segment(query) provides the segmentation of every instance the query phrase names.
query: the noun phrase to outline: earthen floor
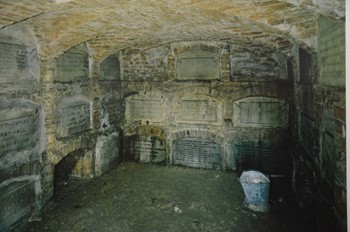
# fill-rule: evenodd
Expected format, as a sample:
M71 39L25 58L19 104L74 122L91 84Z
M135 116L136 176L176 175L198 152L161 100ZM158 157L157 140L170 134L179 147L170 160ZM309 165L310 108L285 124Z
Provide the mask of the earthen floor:
M124 163L101 177L95 179L45 211L40 222L31 222L23 229L27 231L78 232L82 231L91 232L119 231L123 232L134 231L174 231L178 232L193 231L279 232L301 231L300 227L294 218L284 199L280 198L275 201L271 200L271 211L267 213L260 213L249 210L243 206L244 194L236 173L171 166L161 166L130 163Z

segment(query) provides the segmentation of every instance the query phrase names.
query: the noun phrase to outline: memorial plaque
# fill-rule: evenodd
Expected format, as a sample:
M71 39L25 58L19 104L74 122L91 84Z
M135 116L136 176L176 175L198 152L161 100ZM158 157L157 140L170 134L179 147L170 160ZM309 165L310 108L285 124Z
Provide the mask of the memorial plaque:
M106 172L117 165L119 154L119 137L117 133L116 132L107 136L103 136L99 137L97 143L96 148L96 158L95 162L96 168L96 175L100 175Z
M35 60L36 62L36 50L22 45L18 45L6 43L0 43L0 82L11 82L21 80L30 80L34 78L32 75L35 74L36 67L37 63L32 61Z
M187 97L180 100L179 104L175 104L175 118L176 122L181 123L191 123L220 124L222 116L221 117L222 112L221 107L222 109L222 103L217 100L204 96L197 96L193 97Z
M324 16L320 16L318 24L319 25L318 36L318 61L320 69L320 83L322 84L340 87L344 87L345 85L345 26L344 22L337 21Z
M70 105L65 105L59 108L57 114L57 121L56 136L60 138L69 136L76 135L89 129L90 129L90 104L85 102L77 102Z
M21 117L9 119L0 121L0 157L4 155L10 151L19 151L25 149L31 148L35 146L35 141L33 135L35 130L33 116L29 115Z
M139 135L135 135L129 137L126 142L126 147L127 159L134 160L144 163L165 163L166 155L166 146L165 142L158 138L154 136Z
M233 104L233 120L236 124L241 125L258 126L269 127L284 126L288 123L288 105L282 101L276 100L270 98L260 97L251 97L238 101Z
M175 164L192 167L200 168L217 169L221 169L221 150L220 145L212 141L199 138L189 137L191 138L184 138L175 140L173 150L173 163Z
M66 52L58 59L57 64L57 73L55 77L55 81L64 82L68 82L86 80L88 79L88 55L84 53L78 53Z
M100 80L120 80L120 63L118 58L116 55L112 55L108 57L101 63L100 68L101 71Z
M250 169L254 169L266 171L273 173L278 173L283 171L284 165L284 160L282 155L284 151L279 146L272 143L268 141L245 141L234 145L237 155L236 153L238 168L242 170Z
M182 54L177 56L176 61L176 80L210 80L219 79L220 75L220 59L219 55L215 53L201 52L190 52Z
M21 181L19 182L15 182L8 185L0 189L0 231L10 231L12 225L22 218L28 215L31 211L32 207L35 203L35 199L34 182L26 181Z
M165 120L165 107L164 100L160 98L150 98L139 96L133 96L125 100L126 104L125 103L126 111L126 120L129 121L147 120L151 122L161 122Z

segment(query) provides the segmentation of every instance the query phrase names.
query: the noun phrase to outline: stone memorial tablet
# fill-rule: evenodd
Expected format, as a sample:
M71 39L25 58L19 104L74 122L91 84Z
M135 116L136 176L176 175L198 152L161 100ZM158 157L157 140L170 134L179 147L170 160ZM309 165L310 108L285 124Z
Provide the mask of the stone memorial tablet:
M165 163L166 155L166 147L165 142L158 138L154 136L139 135L135 135L129 137L126 142L126 148L125 146L126 152L128 157L127 158L131 160L135 160L142 163Z
M194 96L192 97L185 97L175 104L175 119L177 123L189 123L220 124L222 116L221 117L222 111L222 103L219 101L206 96Z
M125 109L126 111L125 116L127 121L129 122L142 120L146 120L150 122L161 122L165 120L165 107L164 100L161 98L155 98L139 96L132 96L125 100Z
M22 117L9 119L0 121L0 157L4 155L10 151L19 151L25 149L31 148L35 146L35 138L33 134L35 130L33 115L23 115Z
M120 80L120 63L118 58L116 55L112 55L108 57L101 63L100 68L101 71L100 80Z
M0 188L0 231L10 231L12 225L22 218L26 216L30 213L35 202L34 182L28 181L22 181L18 182L14 182L4 187Z
M117 165L119 154L119 138L118 133L115 132L107 136L102 136L98 138L96 146L96 152L95 169L96 175L101 175Z
M55 81L64 82L69 82L87 80L88 78L88 69L89 65L88 60L88 53L81 49L73 48L66 52L58 58L57 64L57 68L55 77Z
M59 138L77 135L78 134L90 129L90 104L85 102L76 102L72 103L59 107L57 114L57 119L56 136Z
M176 72L175 70L177 80L210 80L219 79L220 75L220 59L219 55L215 53L203 52L197 51L199 52L189 52L181 54L176 57Z
M13 44L5 43L0 42L0 82L12 82L22 80L34 80L36 73L37 66L36 57L36 50L26 46Z
M189 137L191 138L184 138L175 140L173 150L173 163L175 164L192 167L200 168L217 169L221 169L221 150L220 145L212 141L200 138Z
M283 158L281 155L283 152L279 146L275 145L270 142L266 141L245 141L235 144L234 146L237 153L236 155L237 159L238 166L241 170L248 169L254 169L268 171L272 173L278 172L284 169L283 162Z
M320 16L318 23L319 27L318 34L318 52L317 56L320 69L320 83L333 86L344 87L345 85L345 26L344 22L334 20L324 16Z
M269 127L286 126L288 119L288 105L282 101L276 99L264 97L250 97L245 99L234 102L233 107L233 120L236 125L244 125L262 127Z

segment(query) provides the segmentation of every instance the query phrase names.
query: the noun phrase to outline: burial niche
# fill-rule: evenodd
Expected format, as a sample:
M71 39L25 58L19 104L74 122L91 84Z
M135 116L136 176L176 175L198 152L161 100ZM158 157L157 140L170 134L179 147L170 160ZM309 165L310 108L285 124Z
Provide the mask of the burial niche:
M276 98L266 97L249 97L233 102L233 121L235 126L261 127L286 127L288 122L288 111L289 107L287 102L280 100Z
M55 200L59 201L65 198L70 194L76 190L83 184L87 182L88 178L86 178L90 168L86 164L85 160L87 153L84 149L79 149L72 152L67 155L59 162L55 165L54 172L54 196Z
M88 73L89 69L88 54L86 47L82 45L79 45L70 49L58 58L57 62L57 66L56 73L54 81L61 82L71 82L88 80Z
M121 70L120 66L120 62L118 56L115 54L113 54L108 57L101 63L100 68L101 75L99 76L99 80L102 81L111 81L120 80L120 70Z
M176 165L181 165L190 167L201 168L214 169L218 170L221 169L221 149L220 144L213 141L201 138L191 137L188 137L175 140L173 146L173 163Z
M175 70L177 80L214 80L220 78L220 57L218 54L214 53L199 51L192 51L181 54L176 57L176 72Z

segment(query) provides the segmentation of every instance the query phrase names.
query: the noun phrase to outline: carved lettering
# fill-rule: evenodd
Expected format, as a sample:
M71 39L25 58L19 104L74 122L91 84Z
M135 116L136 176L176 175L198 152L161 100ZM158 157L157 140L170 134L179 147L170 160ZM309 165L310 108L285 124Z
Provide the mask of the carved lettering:
M320 65L320 82L328 85L337 86L345 86L345 28L344 23L340 22L336 22L326 17L320 17L319 22L319 28L318 42L319 46L318 51L318 57Z
M2 80L8 80L11 78L26 78L28 74L29 70L28 65L28 47L20 45L10 44L4 43L0 43L0 76Z
M238 125L245 125L261 127L270 127L285 126L288 121L288 105L282 101L276 99L264 97L251 97L235 102L233 105L233 121Z
M86 54L72 53L67 52L62 55L58 60L57 65L57 74L55 80L55 81L68 82L73 81L77 81L87 79L88 75L88 58Z
M199 138L182 138L184 139L179 139L174 142L173 156L173 160L174 164L176 164L193 167L215 169L221 169L221 152L220 145L212 141Z
M165 106L164 102L160 99L147 98L143 99L137 98L132 98L134 99L130 99L126 100L126 117L128 121L149 120L147 121L154 122L160 122L164 121L165 107Z
M21 181L23 182L18 182L10 184L11 185L3 188L5 189L0 189L0 206L1 204L0 211L0 231L7 231L13 223L17 222L21 218L29 213L33 204L35 200L35 194L34 189L33 182L27 182Z
M34 127L33 116L26 116L24 117L0 121L0 156L5 154L10 151L15 151L34 146L34 142L33 135Z
M179 55L176 60L176 79L181 80L211 80L219 78L220 64L220 60L218 55L214 53L202 52L190 52Z
M182 98L179 103L175 105L175 118L176 122L181 123L189 123L220 124L222 115L222 103L219 101L206 96L191 96Z
M128 144L126 148L129 158L130 159L134 159L137 161L144 163L158 163L165 162L166 153L165 148L165 143L161 140L154 136L145 136L135 135L137 136L133 136L129 137Z
M82 104L80 105L66 106L59 109L58 114L58 120L56 132L56 136L59 137L65 137L78 134L89 129L90 129L90 105L88 104Z

